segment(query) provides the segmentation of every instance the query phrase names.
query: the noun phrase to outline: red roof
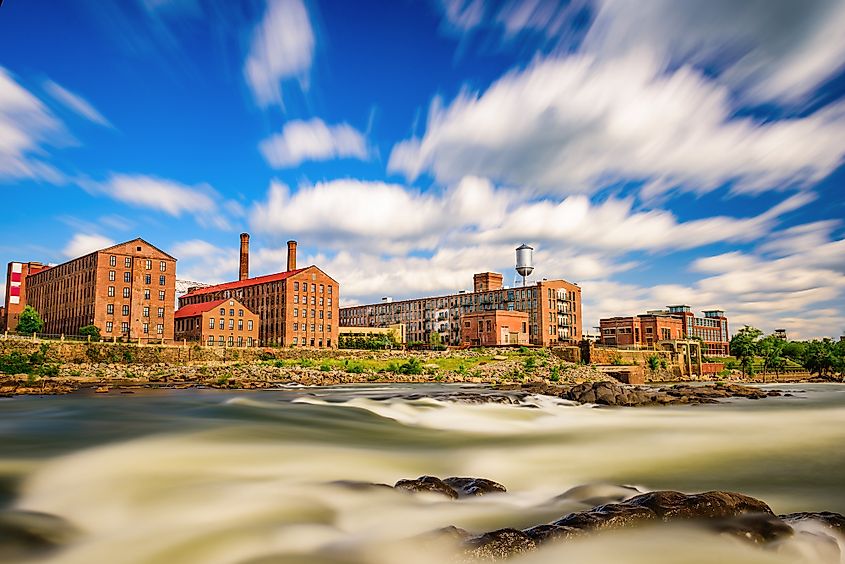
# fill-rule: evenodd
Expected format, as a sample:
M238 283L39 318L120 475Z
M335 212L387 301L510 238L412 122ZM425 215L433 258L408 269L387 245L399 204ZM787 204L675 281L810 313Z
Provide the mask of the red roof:
M177 318L185 318L198 316L212 309L217 307L227 301L229 299L221 299L215 301L199 303L185 306L182 307L176 311L174 317Z
M190 296L201 295L213 292L247 287L266 283L280 281L305 270L309 267L246 279L237 281L219 284L195 289L196 290L190 292L185 296Z

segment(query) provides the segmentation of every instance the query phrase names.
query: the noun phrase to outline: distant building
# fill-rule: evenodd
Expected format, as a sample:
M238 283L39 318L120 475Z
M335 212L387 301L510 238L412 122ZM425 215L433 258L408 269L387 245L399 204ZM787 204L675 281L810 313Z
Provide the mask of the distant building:
M689 305L674 305L662 310L650 310L648 313L636 316L607 318L600 320L601 336L601 343L614 346L635 345L650 346L661 341L684 339L696 339L701 341L702 354L706 356L728 356L729 349L728 321L722 310L712 310L704 311L704 317L694 316Z
M528 314L528 334L530 344L546 346L564 342L580 342L582 325L581 308L581 288L576 284L563 280L543 280L530 285L513 288L502 287L502 275L495 273L481 273L473 276L473 292L460 292L443 296L420 298L397 301L383 301L378 303L340 308L340 321L342 326L356 326L385 327L399 323L405 325L409 342L429 342L433 333L439 333L443 344L461 345L461 317L470 313L493 311L520 311Z
M386 327L351 327L339 326L339 343L342 344L344 339L353 339L357 337L369 338L373 337L388 336L397 344L402 345L406 343L405 325L401 324L397 324Z
M786 329L775 329L773 335L777 338L786 341L788 340L787 333Z
M176 259L140 238L96 251L56 266L42 268L26 277L26 304L33 306L44 320L44 333L76 335L81 327L92 324L98 327L104 339L120 338L145 342L168 342L173 340L173 320L175 296Z
M223 299L184 306L175 312L175 340L180 341L195 341L208 346L251 347L258 345L259 317L235 299Z
M461 344L468 346L488 346L525 345L529 344L528 326L529 322L529 314L521 311L493 310L465 314L460 317L461 329Z
M338 307L340 296L340 287L337 281L315 266L296 269L296 241L288 241L287 268L284 272L248 278L248 252L249 236L242 233L238 281L208 286L190 288L188 292L179 298L180 309L190 305L221 300L235 299L258 316L258 343L265 346L308 346L326 348L337 347L339 322Z
M6 288L4 310L1 320L3 331L15 331L19 321L20 314L26 305L26 297L27 279L30 275L35 274L50 267L39 262L10 262L7 266Z

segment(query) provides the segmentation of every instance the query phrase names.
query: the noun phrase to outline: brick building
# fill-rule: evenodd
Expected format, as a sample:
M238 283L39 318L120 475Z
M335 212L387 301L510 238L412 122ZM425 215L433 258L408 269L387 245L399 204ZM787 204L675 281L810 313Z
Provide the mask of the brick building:
M338 282L314 265L296 269L296 241L288 241L287 268L284 272L249 278L248 271L249 235L241 234L240 268L238 281L191 289L179 299L180 309L190 305L220 300L235 299L258 316L258 341L261 346L308 346L328 348L337 347L338 340L340 288Z
M0 323L2 323L2 330L15 331L19 321L20 314L26 305L26 295L27 279L31 274L35 274L50 267L39 262L9 262L7 268L5 302L2 316L0 316Z
M468 346L486 346L525 345L529 344L529 336L528 332L529 316L527 312L500 310L493 310L465 314L460 318L461 324L461 344Z
M473 288L478 291L398 301L383 301L379 303L346 307L340 309L340 321L342 326L358 326L385 327L399 323L405 324L409 342L429 342L433 333L439 333L443 344L461 345L461 316L471 313L489 311L521 311L528 314L528 331L530 344L547 346L560 342L579 342L581 338L582 321L581 310L581 287L565 280L544 280L531 285L512 288L502 287L502 275L494 273L482 273L474 275Z
M259 317L235 299L221 299L213 301L186 305L175 312L175 340L180 341L195 341L208 346L251 347L258 345Z
M27 277L26 302L38 311L45 323L44 333L77 335L81 327L92 324L99 328L104 339L117 338L147 342L169 342L173 340L173 321L175 298L176 259L140 238L136 238L39 271Z
M681 320L673 316L660 314L644 314L636 316L607 318L600 321L601 344L616 346L652 346L658 342L663 341L683 339L683 324Z
M606 318L600 320L601 344L620 346L629 345L650 346L661 341L684 339L697 339L701 341L701 353L706 356L727 356L729 352L729 339L727 319L722 310L712 310L704 311L704 317L695 316L688 305L669 306L664 310L650 311L646 314L635 316Z

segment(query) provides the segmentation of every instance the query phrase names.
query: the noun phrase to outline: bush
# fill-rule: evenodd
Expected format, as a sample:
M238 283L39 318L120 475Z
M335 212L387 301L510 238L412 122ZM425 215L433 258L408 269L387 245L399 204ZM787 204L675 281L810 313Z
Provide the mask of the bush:
M407 361L400 366L399 367L399 373L407 375L417 375L422 374L423 370L422 364L420 360L416 357L412 357Z
M264 361L275 360L276 357L274 353L267 351L263 351L258 355L258 359Z
M524 355L530 353L530 351L527 347L523 346L520 346L518 350L519 353Z
M299 360L299 365L304 368L309 368L313 366L314 366L314 361L308 358L303 358Z
M651 355L646 359L648 368L652 371L656 371L660 366L660 358L656 355Z
M346 367L347 372L355 374L360 374L364 372L364 368L361 364L355 363L351 363Z
M528 372L533 371L536 367L536 360L533 356L529 356L529 357L525 359L524 366L526 372Z
M59 375L59 364L45 364L38 368L37 372L42 376L47 377L55 377Z
M328 362L323 362L320 366L320 371L324 372L328 372L332 370L332 365Z
M101 340L101 336L100 329L92 324L84 326L79 329L79 335L89 337L92 342L98 342Z
M20 315L16 331L25 334L37 333L43 331L44 323L38 312L31 306L27 304Z
M32 370L28 357L16 351L14 351L6 355L0 356L0 372L8 374L30 374Z
M274 367L279 368L284 368L285 366L286 365L284 360L278 359L280 360L275 360L272 364Z
M549 380L553 382L558 382L560 379L560 370L559 366L555 365L556 366L553 366L550 372Z

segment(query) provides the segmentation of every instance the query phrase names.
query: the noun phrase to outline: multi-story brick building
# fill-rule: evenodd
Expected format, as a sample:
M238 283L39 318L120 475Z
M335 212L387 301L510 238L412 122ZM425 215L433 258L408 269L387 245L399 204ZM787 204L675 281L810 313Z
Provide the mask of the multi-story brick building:
M221 299L213 301L186 305L175 312L175 340L180 341L196 341L208 346L245 347L258 346L259 317L235 299Z
M701 341L701 353L706 356L725 356L729 354L729 338L727 320L722 310L709 310L704 312L704 317L694 316L689 305L678 305L636 316L606 318L600 320L601 338L602 344L619 346L632 345L650 346L661 341L684 339L697 339Z
M340 310L340 320L342 326L360 326L385 327L398 323L405 324L409 342L429 342L433 333L439 333L443 344L461 345L461 316L470 313L499 310L527 312L529 318L528 331L530 344L546 346L561 342L579 342L581 338L582 321L581 310L581 288L576 284L563 280L543 280L532 285L513 288L502 287L502 276L492 272L474 275L474 287L477 291L398 301L383 301L379 303L346 307Z
M259 316L258 331L259 344L267 346L292 346L337 347L338 340L340 287L337 281L315 266L296 269L296 241L288 241L287 271L250 278L248 276L248 235L242 234L241 241L240 276L238 281L191 289L179 299L180 309L189 305L220 300L235 299Z
M7 266L5 305L4 311L0 319L2 330L16 331L20 315L26 305L26 295L27 279L31 274L35 274L50 267L39 262L10 262Z
M461 341L464 346L486 346L525 345L529 344L529 336L528 332L529 316L527 312L501 310L497 310L468 313L461 316Z
M136 238L40 271L27 277L26 303L38 311L45 323L44 333L57 334L78 334L80 327L92 324L99 328L104 339L117 338L147 342L169 342L173 340L173 320L175 299L176 259L140 238Z
M600 321L601 344L616 346L652 346L661 341L678 340L684 338L683 333L682 321L674 316L662 314L644 314L636 316L607 318Z

